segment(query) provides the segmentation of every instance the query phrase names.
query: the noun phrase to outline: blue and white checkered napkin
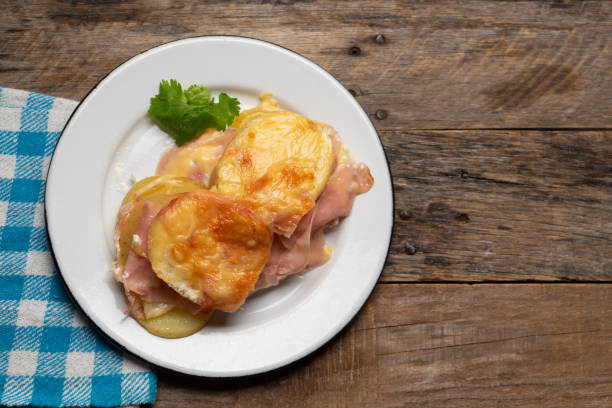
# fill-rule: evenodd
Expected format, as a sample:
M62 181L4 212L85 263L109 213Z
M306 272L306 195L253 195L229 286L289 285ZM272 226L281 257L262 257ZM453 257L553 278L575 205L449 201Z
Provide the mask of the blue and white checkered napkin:
M0 87L0 405L73 406L112 406L154 402L156 392L156 375L112 348L85 324L66 295L49 250L44 217L44 185L49 162L61 130L76 104L72 101Z

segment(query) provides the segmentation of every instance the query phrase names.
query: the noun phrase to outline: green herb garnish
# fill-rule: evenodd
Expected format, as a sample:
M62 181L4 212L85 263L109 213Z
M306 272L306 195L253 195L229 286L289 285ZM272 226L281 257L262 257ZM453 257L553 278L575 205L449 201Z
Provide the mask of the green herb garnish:
M220 93L218 103L214 100L209 90L202 86L192 85L184 91L179 81L172 79L170 81L162 80L159 87L159 93L151 99L148 114L161 128L172 136L178 147L190 141L200 132L208 128L215 128L222 131L231 123L233 119L240 111L238 99L232 98L224 93Z

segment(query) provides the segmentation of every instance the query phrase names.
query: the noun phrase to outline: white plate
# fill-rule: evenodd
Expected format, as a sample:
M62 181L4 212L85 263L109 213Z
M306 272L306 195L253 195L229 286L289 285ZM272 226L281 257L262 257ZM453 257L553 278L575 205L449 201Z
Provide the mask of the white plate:
M364 111L342 85L323 69L301 56L279 46L249 38L213 36L181 40L157 47L134 57L114 70L96 86L80 104L64 129L51 163L46 189L46 215L51 244L64 281L84 313L109 337L130 352L155 365L192 375L212 377L233 377L261 373L289 364L313 352L333 337L357 314L375 285L384 264L390 240L393 218L392 184L383 148L375 130ZM158 157L167 144L167 138L146 116L150 97L156 94L160 80L174 78L185 85L196 83L239 97L243 109L255 105L260 92L272 92L282 105L315 120L330 124L337 130L355 158L368 164L375 180L373 189L356 199L352 214L328 237L335 251L328 263L301 276L295 276L278 286L250 297L241 310L233 314L216 313L212 322L200 332L186 338L170 340L150 335L134 319L125 317L126 304L120 288L108 268L114 256L111 240L115 215L124 192L122 186L132 174L138 179L152 174Z

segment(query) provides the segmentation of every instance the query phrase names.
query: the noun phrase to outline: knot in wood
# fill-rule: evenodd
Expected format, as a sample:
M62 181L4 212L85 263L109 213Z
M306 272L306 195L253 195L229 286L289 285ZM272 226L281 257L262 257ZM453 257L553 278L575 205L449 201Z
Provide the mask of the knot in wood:
M466 223L470 221L470 218L468 214L464 213L458 213L455 217L455 218L457 221L466 222Z
M387 118L388 116L388 115L387 111L380 109L375 112L375 115L378 120L383 120Z
M399 215L400 219L404 220L408 220L408 219L412 218L412 212L407 210L401 210L399 213Z
M404 252L408 255L413 255L417 252L417 248L411 242L407 241L404 244Z

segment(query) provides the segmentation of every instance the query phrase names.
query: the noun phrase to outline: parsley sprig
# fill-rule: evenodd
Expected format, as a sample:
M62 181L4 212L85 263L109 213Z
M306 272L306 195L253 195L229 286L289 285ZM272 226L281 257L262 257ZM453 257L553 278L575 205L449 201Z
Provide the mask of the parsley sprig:
M151 99L148 114L162 129L172 136L178 147L190 141L203 130L214 127L218 130L223 130L232 122L234 117L240 113L239 100L231 97L224 93L220 94L217 103L207 88L199 85L191 85L185 91L177 80L162 80L159 87L159 93Z

